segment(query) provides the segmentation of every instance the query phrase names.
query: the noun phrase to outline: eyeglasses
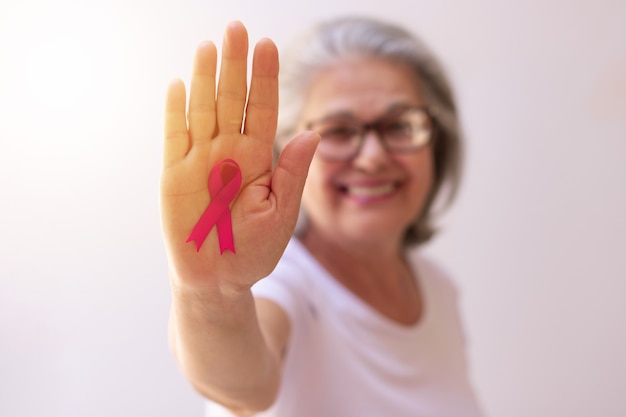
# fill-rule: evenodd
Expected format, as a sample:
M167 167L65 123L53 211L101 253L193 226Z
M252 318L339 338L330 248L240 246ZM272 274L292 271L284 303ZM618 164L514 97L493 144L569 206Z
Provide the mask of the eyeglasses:
M366 133L371 130L375 131L379 139L387 152L396 153L405 153L414 152L428 145L433 140L435 128L434 120L426 107L403 107L388 114L378 120L363 124L356 121L351 117L341 116L333 116L309 123L307 128L316 132L320 135L321 139L317 149L318 155L327 160L342 161L349 160L357 156L363 145Z

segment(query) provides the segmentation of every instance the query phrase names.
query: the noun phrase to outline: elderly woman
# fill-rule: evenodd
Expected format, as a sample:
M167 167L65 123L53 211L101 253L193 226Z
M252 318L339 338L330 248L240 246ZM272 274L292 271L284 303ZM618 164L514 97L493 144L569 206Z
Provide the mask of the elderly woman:
M451 91L436 60L413 35L395 26L367 19L347 18L320 24L298 41L282 65L280 118L278 100L278 52L270 39L259 40L254 51L249 89L247 83L247 32L239 21L227 25L218 80L216 47L209 41L197 47L188 105L184 85L178 79L169 86L166 104L164 164L161 185L162 225L170 268L172 299L170 338L174 356L189 382L209 400L209 415L326 417L331 416L478 416L480 411L469 381L455 288L438 267L423 257L417 248L433 236L432 213L435 201L451 201L459 181L460 146L456 112ZM273 165L274 141L280 153Z

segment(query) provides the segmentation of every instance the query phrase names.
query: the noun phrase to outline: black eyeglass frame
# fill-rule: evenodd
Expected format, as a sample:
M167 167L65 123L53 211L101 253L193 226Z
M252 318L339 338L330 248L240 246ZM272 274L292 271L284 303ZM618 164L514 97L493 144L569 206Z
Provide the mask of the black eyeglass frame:
M327 154L317 153L323 159L333 161L347 161L356 157L360 152L365 140L366 134L370 131L374 131L377 138L388 153L410 153L418 151L433 143L437 135L437 120L432 109L427 106L403 106L394 111L392 111L378 119L368 123L354 123L354 127L358 129L356 133L359 137L359 141L353 152L346 156L334 157ZM420 111L426 115L430 124L430 135L428 139L425 143L404 149L398 149L390 148L383 133L384 128L390 123L395 115L400 115L410 111ZM306 125L306 129L315 131L314 125L328 121L329 117L324 118L312 121Z

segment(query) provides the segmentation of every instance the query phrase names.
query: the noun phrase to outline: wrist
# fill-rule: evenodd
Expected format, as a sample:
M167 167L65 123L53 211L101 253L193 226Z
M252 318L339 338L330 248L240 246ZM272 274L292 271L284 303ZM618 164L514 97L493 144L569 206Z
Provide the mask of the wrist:
M209 319L213 317L217 318L226 314L234 319L241 313L249 309L244 306L254 307L254 299L251 290L249 286L234 285L230 283L217 283L213 280L209 282L195 283L190 283L186 281L170 277L172 300L172 305L176 314L192 315Z

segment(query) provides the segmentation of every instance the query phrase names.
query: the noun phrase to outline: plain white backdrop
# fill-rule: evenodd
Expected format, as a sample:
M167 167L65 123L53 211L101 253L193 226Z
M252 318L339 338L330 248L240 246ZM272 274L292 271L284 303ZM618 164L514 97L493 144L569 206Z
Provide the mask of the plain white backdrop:
M180 375L167 348L169 289L159 226L158 199L163 98L168 81L175 76L189 80L193 50L205 38L220 42L225 23L236 18L247 24L252 42L267 35L283 46L299 29L321 19L348 13L376 16L407 25L436 50L450 73L456 89L467 139L465 180L458 202L441 221L442 233L426 250L450 270L462 292L473 378L489 417L626 416L626 220L626 3L620 0L415 1L401 0L320 0L313 2L274 0L80 1L0 0L0 415L4 417L202 416L202 400Z

